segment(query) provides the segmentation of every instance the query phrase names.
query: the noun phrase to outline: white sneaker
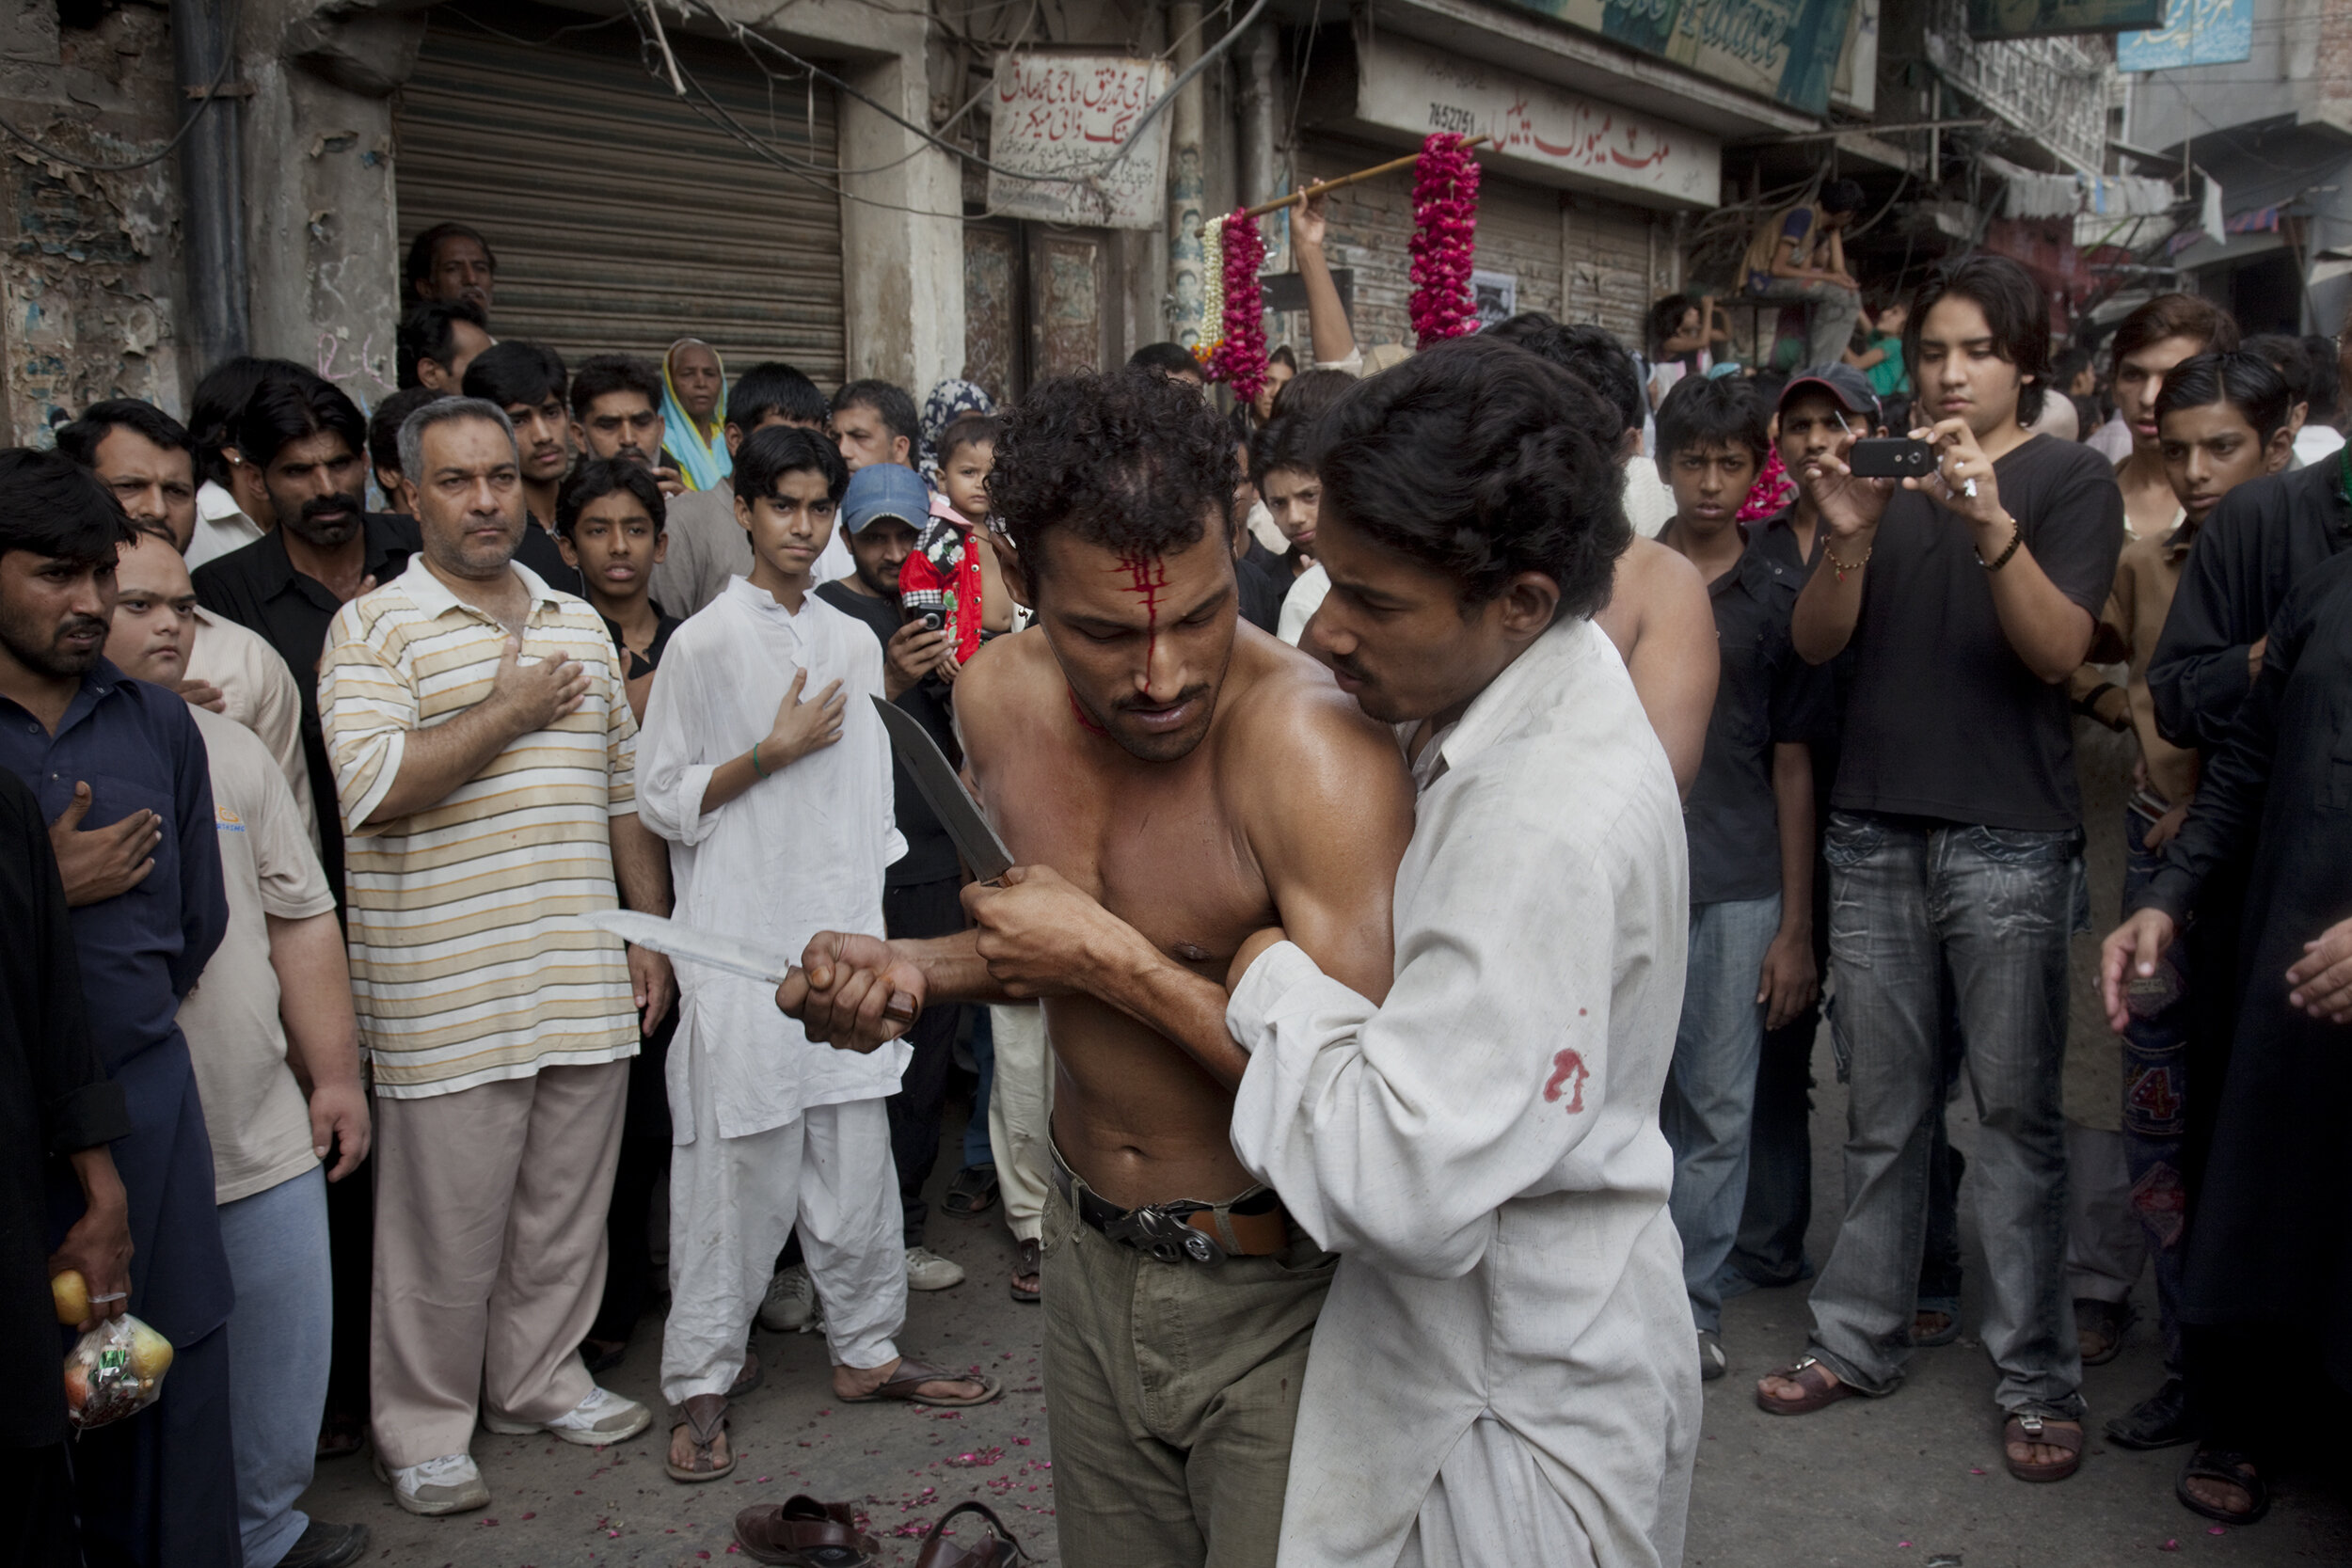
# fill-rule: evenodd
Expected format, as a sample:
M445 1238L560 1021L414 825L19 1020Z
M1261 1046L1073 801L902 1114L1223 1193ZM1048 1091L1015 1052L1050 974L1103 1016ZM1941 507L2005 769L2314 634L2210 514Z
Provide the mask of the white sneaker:
M967 1275L962 1266L922 1246L907 1248L906 1257L908 1284L910 1289L920 1291L939 1291L960 1285Z
M773 1332L809 1332L819 1323L819 1311L811 1278L804 1264L793 1264L774 1274L757 1315L760 1325Z
M524 1422L495 1416L485 1408L482 1417L486 1429L502 1435L523 1435L543 1431L570 1443L594 1447L620 1442L643 1433L651 1423L652 1414L647 1406L597 1386L570 1412L544 1423Z
M417 1465L389 1470L379 1459L376 1463L377 1475L392 1486L399 1506L411 1513L429 1516L451 1514L483 1508L491 1501L490 1494L470 1456L462 1452L431 1459Z

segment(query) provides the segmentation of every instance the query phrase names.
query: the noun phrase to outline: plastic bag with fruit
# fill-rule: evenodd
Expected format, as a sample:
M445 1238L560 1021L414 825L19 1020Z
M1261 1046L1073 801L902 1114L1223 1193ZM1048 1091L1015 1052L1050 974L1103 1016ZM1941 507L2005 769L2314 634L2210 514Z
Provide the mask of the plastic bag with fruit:
M137 1317L127 1315L106 1321L83 1335L64 1360L64 1377L69 1420L75 1429L85 1431L124 1418L151 1404L160 1396L162 1381L174 1356L169 1341Z

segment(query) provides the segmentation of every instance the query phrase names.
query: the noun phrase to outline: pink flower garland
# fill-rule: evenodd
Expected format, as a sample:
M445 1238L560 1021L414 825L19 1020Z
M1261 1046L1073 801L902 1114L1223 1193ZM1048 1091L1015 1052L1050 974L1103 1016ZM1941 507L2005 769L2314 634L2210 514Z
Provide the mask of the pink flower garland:
M1265 245L1257 219L1236 213L1217 221L1222 227L1223 336L1203 368L1207 380L1229 382L1240 402L1253 401L1265 382L1266 359L1260 272L1265 257Z
M1796 484L1784 467L1775 447L1768 450L1766 461L1745 499L1736 514L1737 521L1747 522L1772 517L1791 503L1796 494Z
M1456 134L1438 133L1427 137L1416 166L1415 208L1417 229L1411 243L1411 320L1420 346L1475 330L1476 317L1470 281L1475 245L1476 205L1481 167Z

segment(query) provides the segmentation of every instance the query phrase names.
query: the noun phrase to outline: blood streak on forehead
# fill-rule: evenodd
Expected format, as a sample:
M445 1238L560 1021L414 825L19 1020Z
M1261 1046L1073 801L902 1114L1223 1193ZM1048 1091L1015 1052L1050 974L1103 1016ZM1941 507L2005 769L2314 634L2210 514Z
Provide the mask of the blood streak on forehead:
M1157 616L1161 595L1168 586L1166 564L1162 557L1138 554L1121 556L1120 566L1127 576L1126 589L1141 600L1147 614L1147 662L1155 652Z

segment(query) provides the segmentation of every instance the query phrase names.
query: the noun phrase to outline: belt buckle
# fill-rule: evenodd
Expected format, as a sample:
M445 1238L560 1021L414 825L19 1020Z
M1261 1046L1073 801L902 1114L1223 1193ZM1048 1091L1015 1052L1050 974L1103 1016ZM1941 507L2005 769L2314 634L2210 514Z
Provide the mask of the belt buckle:
M1196 1204L1147 1205L1131 1211L1104 1227L1106 1235L1170 1265L1187 1261L1209 1266L1223 1261L1226 1255L1214 1237L1187 1224L1185 1216L1211 1206Z

